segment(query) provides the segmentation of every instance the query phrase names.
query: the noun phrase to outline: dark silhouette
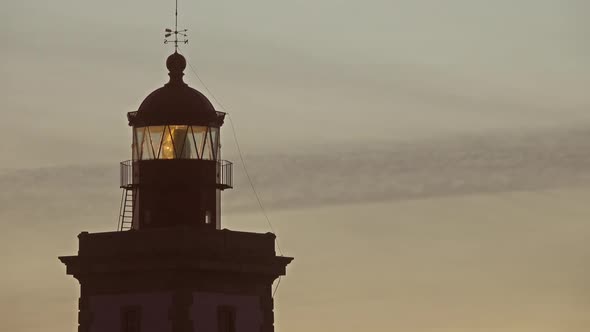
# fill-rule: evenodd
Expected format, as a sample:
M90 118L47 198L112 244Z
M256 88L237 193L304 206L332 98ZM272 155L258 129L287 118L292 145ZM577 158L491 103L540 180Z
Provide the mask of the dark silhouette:
M213 331L266 332L274 331L273 316L272 282L286 273L286 267L294 258L277 256L275 252L275 235L240 232L221 229L221 190L232 188L232 163L220 160L219 134L226 114L217 111L204 95L184 83L182 79L187 60L175 51L167 60L170 80L165 86L153 92L146 98L137 111L128 113L129 124L133 129L133 160L121 162L121 186L123 194L118 232L80 233L78 255L59 257L67 267L67 273L80 281L81 291L79 303L79 332Z

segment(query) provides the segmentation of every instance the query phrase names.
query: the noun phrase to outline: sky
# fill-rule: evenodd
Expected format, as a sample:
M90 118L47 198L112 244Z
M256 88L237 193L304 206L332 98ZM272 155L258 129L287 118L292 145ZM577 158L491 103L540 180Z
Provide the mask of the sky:
M590 329L589 247L590 149L590 45L590 3L582 0L484 0L249 1L180 1L180 26L189 29L189 43L180 49L207 87L188 69L184 80L214 99L216 107L230 113L247 165L287 255L296 257L278 291L275 314L278 331L379 331L576 332ZM0 221L6 230L0 234L1 262L8 272L0 276L0 308L5 314L0 331L75 331L77 286L55 257L74 253L78 232L114 230L119 206L118 162L130 158L130 131L124 115L136 109L147 94L167 82L165 59L173 50L163 43L163 30L173 24L173 1L26 1L0 2L0 35L4 45L0 54L0 107L4 115L0 130ZM223 195L225 228L268 232L239 162L230 127L222 129L223 157L236 162L236 189Z

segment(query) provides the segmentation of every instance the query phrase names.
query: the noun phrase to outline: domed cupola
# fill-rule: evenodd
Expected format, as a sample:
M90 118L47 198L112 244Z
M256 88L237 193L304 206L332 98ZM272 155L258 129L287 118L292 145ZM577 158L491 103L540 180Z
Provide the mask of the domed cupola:
M217 112L209 100L200 92L190 87L183 81L184 71L186 67L186 59L180 54L176 52L168 57L166 64L169 71L170 81L162 87L149 94L141 104L137 112L132 112L128 113L129 125L134 126L166 125L177 124L212 126L217 127L222 126L225 113Z

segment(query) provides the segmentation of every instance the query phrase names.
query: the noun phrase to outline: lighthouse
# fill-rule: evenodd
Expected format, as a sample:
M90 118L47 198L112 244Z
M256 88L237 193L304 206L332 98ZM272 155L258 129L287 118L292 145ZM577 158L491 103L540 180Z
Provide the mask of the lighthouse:
M226 114L216 110L206 96L184 83L185 57L176 51L179 40L175 39L175 52L166 59L169 81L146 97L137 110L126 115L132 132L131 159L120 164L122 196L119 224L116 231L97 233L79 233L79 248L76 255L58 257L66 266L66 272L79 281L78 332L274 332L272 285L277 278L286 274L286 266L294 259L275 254L275 234L243 232L223 229L221 216L221 192L233 187L232 162L222 160L220 136ZM183 34L176 29L170 34Z

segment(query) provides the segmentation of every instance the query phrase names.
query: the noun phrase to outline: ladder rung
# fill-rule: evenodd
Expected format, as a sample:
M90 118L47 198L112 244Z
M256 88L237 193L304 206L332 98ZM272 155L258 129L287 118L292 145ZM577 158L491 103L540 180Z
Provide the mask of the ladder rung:
M120 211L119 220L119 230L121 231L128 230L132 229L133 221L133 207L134 203L133 190L130 188L124 188Z

